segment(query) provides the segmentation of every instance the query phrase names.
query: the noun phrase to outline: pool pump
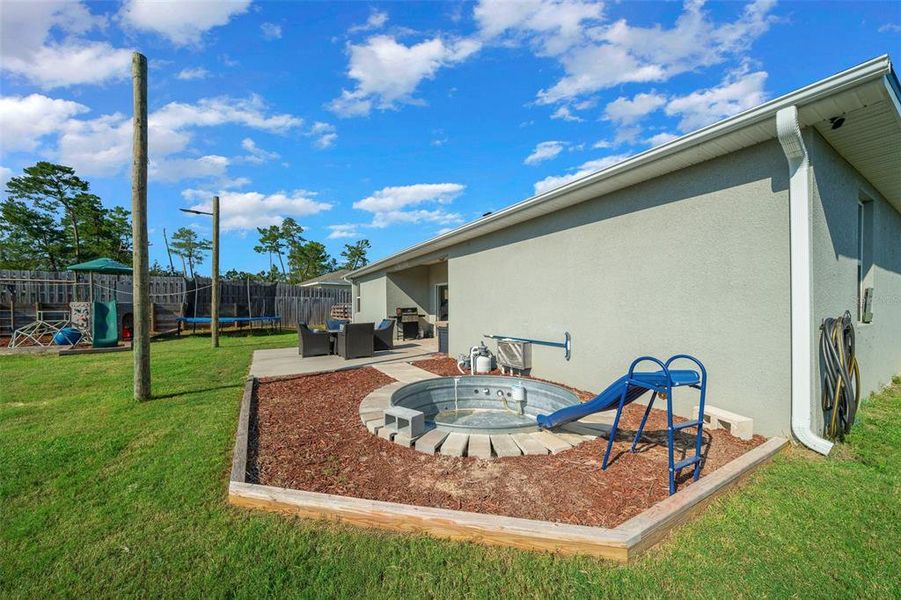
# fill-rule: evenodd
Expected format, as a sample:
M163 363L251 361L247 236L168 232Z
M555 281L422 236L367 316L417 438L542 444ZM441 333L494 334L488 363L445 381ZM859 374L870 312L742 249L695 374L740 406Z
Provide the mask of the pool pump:
M457 362L458 370L463 374L467 374L467 369L471 375L491 373L493 358L492 354L483 341L479 345L471 347L468 355L464 354L460 355Z

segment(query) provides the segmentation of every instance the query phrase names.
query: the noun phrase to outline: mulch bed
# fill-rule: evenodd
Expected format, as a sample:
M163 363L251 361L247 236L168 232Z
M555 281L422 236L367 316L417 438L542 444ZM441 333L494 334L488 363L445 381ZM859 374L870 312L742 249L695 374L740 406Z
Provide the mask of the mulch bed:
M555 455L484 460L426 455L371 435L358 418L358 405L369 392L394 381L375 369L367 368L310 376L259 381L250 433L249 471L255 474L255 483L316 492L401 503L591 526L614 527L668 496L664 411L653 410L646 427L647 436L635 454L628 452L631 436L615 443L611 465L605 473L599 468L607 440L595 439ZM705 462L703 476L765 441L762 436L743 442L722 430L705 431ZM625 409L621 426L627 433L636 429L644 408L633 404ZM441 374L447 373L452 358L416 362L417 366ZM689 434L681 440L687 448L694 438ZM680 487L691 484L687 473Z

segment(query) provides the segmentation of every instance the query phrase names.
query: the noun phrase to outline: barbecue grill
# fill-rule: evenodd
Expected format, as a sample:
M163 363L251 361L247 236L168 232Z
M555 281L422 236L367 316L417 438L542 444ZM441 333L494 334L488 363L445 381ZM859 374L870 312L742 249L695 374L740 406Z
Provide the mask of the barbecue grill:
M407 308L398 307L396 310L396 318L398 325L397 330L404 340L411 339L416 339L419 335L419 322L420 316L416 307L405 307Z

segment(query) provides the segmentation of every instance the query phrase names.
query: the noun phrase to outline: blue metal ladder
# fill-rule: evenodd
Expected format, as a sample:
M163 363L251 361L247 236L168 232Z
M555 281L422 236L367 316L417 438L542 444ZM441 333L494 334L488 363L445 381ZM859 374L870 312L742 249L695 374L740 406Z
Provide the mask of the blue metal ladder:
M635 453L636 445L642 434L651 409L657 397L662 394L667 400L667 433L669 476L669 495L675 494L675 479L682 469L694 465L693 480L699 480L702 463L701 449L702 445L703 421L707 376L706 369L700 361L686 353L672 356L665 364L655 357L646 356L638 358L631 364L618 406L608 441L601 469L606 470L623 408L627 404L630 388L639 388L653 392L630 450ZM685 386L700 390L698 419L676 424L673 423L672 388ZM674 456L674 432L696 427L695 454L675 463ZM669 366L675 361L681 359L690 360L698 366L700 374L696 382L692 380L674 381ZM648 377L642 377L643 373L635 373L635 367L642 362L652 362L661 367L661 371L655 375L661 375L660 384Z

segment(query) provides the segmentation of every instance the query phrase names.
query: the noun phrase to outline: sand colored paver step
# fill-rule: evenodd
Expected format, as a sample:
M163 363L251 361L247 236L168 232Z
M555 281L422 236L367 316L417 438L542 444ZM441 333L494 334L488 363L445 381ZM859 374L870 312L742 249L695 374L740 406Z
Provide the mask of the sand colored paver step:
M377 434L380 429L384 427L384 423L383 418L378 418L366 422L366 427L369 432L373 434Z
M360 415L361 420L364 424L371 420L382 419L384 415L384 411L379 410L370 412L364 413Z
M382 392L383 388L368 395L361 403L359 409L360 414L377 411L382 411L390 406L391 392Z
M490 438L491 444L497 457L504 457L521 456L522 452L519 447L509 434L501 434L497 435L491 435Z
M452 432L445 440L441 446L440 451L441 455L450 456L461 457L465 455L468 444L469 435L457 432Z
M541 431L530 435L549 450L551 454L555 454L571 448L573 446L563 439L553 433L546 431Z
M563 431L554 431L553 434L574 446L590 440L595 439L595 436L586 435Z
M397 432L387 427L382 426L382 427L378 429L377 435L381 438L390 441L392 441L395 436Z
M467 456L470 456L482 459L490 459L492 456L490 439L489 435L481 435L473 434L469 436Z
M406 384L437 377L436 375L407 363L399 362L398 363L376 364L372 367L396 380L402 384Z
M423 436L421 435L413 437L412 438L408 435L404 433L399 433L394 436L393 442L397 444L408 448L414 445L415 442Z
M415 450L429 454L435 454L450 433L436 429L429 431L415 441Z
M578 434L586 435L594 437L602 437L607 438L612 427L610 424L602 423L587 423L580 421L576 421L566 425L566 430Z
M532 434L522 433L511 434L511 437L525 455L548 455L548 448L532 436Z

